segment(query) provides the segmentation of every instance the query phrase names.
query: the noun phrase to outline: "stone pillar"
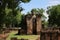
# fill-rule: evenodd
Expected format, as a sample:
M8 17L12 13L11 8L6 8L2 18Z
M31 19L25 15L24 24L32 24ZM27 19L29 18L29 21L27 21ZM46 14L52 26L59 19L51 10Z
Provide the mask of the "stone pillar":
M41 40L46 40L46 38L45 33L41 32L40 39Z
M46 33L46 37L45 35L46 39L46 40L50 40L50 37L49 33Z
M58 38L56 37L58 37L56 32L52 34L52 40L58 40Z
M27 21L27 34L32 34L32 19L28 19L28 17L26 21Z
M41 17L37 17L37 34L40 34L40 32L42 28L41 24L42 26L41 21Z

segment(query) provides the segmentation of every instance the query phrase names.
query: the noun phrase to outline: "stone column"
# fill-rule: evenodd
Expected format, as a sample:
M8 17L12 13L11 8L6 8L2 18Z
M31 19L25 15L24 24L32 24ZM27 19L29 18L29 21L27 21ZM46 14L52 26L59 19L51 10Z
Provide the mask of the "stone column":
M41 24L42 26L41 21L41 17L37 17L37 34L40 34L40 32L42 28Z
M27 22L27 34L32 34L32 19L28 19L26 20Z

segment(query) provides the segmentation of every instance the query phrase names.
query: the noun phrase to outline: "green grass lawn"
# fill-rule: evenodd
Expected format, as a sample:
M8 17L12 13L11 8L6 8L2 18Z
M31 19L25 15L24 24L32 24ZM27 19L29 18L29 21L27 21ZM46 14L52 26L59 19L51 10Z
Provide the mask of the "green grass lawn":
M22 38L32 40L34 40L38 38L38 35L14 35L18 32L13 32L13 31L8 35L10 36L6 39L9 40L14 37L17 37L17 39L21 39Z

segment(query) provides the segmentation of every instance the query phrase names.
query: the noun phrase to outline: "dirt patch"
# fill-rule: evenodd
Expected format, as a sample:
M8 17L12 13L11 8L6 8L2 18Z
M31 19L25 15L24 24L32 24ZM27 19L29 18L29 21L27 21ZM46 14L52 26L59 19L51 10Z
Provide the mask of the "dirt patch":
M10 35L7 33L5 34L0 34L0 39L2 39L6 40L6 38Z

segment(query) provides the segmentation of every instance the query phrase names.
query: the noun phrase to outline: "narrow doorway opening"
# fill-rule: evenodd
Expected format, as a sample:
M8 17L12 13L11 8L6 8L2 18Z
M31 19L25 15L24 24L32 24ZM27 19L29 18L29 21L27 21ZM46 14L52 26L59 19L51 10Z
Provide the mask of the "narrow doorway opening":
M33 20L33 34L36 35L37 33L37 27L36 18L33 18L32 22Z

